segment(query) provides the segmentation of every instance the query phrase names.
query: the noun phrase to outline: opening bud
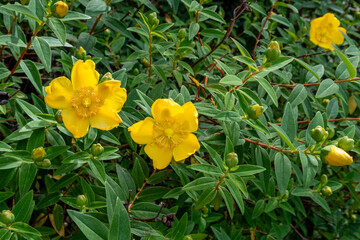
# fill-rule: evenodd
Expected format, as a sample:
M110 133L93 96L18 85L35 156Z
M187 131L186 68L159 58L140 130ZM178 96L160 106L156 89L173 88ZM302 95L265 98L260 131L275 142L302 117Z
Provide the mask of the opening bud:
M275 60L280 56L281 52L280 47L277 41L271 41L265 53L267 60L267 61L271 61Z
M9 210L3 210L0 216L0 218L1 222L8 226L12 224L15 220L15 217L13 213Z
M54 3L51 8L52 14L56 17L61 18L65 17L68 12L68 6L65 2L61 1L57 1L59 2Z
M150 67L150 64L145 58L141 60L141 64L142 63L144 67Z
M76 199L77 206L78 205L82 207L87 206L88 202L88 199L86 195L78 195Z
M102 76L104 77L102 77L100 82L106 82L104 81L114 80L111 73L109 72L107 72L107 73Z
M40 162L42 167L43 167L47 168L51 166L51 161L49 159L45 159L41 162Z
M101 155L104 151L104 150L103 146L99 143L95 144L93 144L91 148L91 153L93 156L97 156Z
M180 40L184 40L186 37L186 33L187 35L186 30L185 28L180 28L182 29L179 29L178 35Z
M335 146L327 146L323 148L322 147L321 153L320 155L323 161L332 166L343 166L350 165L353 161L353 159L347 152L340 148Z
M158 20L156 12L151 12L153 13L149 14L148 18L149 22L152 27L157 27L155 26L159 25L159 20Z
M76 57L79 59L84 59L86 56L86 50L82 47L81 46L77 49L76 53Z
M55 115L55 120L59 123L63 123L62 115L61 114L61 110L58 110Z
M323 187L321 191L324 196L331 196L332 195L332 191L331 187L327 186L326 186L324 187Z
M232 168L238 165L238 155L234 152L229 153L226 157L225 162L225 163L227 167L231 169Z
M338 147L339 147L346 151L350 151L354 146L354 140L346 136L343 137L338 140Z
M255 120L258 119L260 117L264 110L264 107L258 105L254 105L250 107L249 108L247 113L249 117L250 118Z
M317 127L311 130L311 136L316 142L320 142L325 138L323 137L327 136L327 132L325 130L322 126L317 126Z
M32 152L32 157L35 162L39 162L43 161L46 155L45 149L43 147L39 147L35 149Z

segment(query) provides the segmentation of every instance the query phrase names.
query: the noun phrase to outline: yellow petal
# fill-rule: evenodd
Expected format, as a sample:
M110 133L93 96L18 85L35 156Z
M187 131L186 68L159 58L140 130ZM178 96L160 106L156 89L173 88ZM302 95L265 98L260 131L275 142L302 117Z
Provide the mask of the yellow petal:
M324 49L334 50L334 48L331 44L330 42L320 42L318 45L321 47L326 48Z
M97 85L96 89L94 90L98 92L98 93L102 103L110 109L114 111L115 112L119 112L122 108L126 100L127 96L126 91L125 89L120 87L122 82L114 80L109 80L111 81L106 81Z
M340 21L336 18L334 14L330 13L326 13L323 17L323 23L327 25L330 24L331 24L332 27L338 27L340 25Z
M110 130L118 126L122 121L118 114L104 106L99 108L99 110L96 115L89 118L89 120L91 127L103 130Z
M61 115L65 126L73 135L76 138L80 138L86 135L88 131L89 127L89 120L86 118L82 118L77 115L75 110L71 108L67 109L65 109L61 111Z
M333 33L331 37L331 42L334 44L342 44L344 41L344 37L341 30L345 30L344 34L345 32L346 34L346 30L342 28L337 28Z
M153 167L160 170L165 168L170 164L172 157L172 152L171 150L167 148L163 148L154 143L152 143L147 145L146 145L144 149L146 154L150 157L149 158L153 160Z
M145 120L138 122L134 124L128 129L130 132L132 138L136 143L141 144L148 144L153 142L154 140L154 135L153 131L154 125L154 119L149 117L148 116Z
M193 132L197 130L198 128L198 113L192 102L187 102L181 107L183 112L179 114L176 118L178 121L182 122L182 130L186 132Z
M74 65L71 74L71 78L72 84L74 89L77 90L81 89L82 87L89 88L95 88L98 82L99 78L99 74L95 69L95 63L91 60L86 60L84 63L82 60L78 60Z
M180 161L190 156L200 149L200 145L197 138L194 134L187 134L187 135L183 142L177 146L173 149L173 154L175 161Z
M45 90L47 94L45 97L45 102L49 107L57 109L63 109L71 107L70 102L73 95L73 91L71 83L69 79L65 77L60 77L53 80L52 80L49 86L45 87Z
M153 104L151 108L151 111L154 118L156 122L160 122L172 119L177 115L181 113L182 109L180 105L175 102L171 99L157 99Z

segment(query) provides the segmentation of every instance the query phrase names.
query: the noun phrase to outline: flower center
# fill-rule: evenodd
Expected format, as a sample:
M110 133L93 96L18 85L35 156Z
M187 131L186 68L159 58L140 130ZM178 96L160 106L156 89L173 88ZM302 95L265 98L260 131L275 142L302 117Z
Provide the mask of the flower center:
M97 114L98 110L101 105L101 101L97 93L90 88L84 88L84 87L79 90L75 92L71 100L71 104L72 106L76 111L77 115L81 117L82 118L88 118Z
M155 123L154 128L154 135L155 141L159 146L172 149L183 142L185 137L186 133L182 131L182 126L181 126L175 122L171 121L166 121L159 123Z

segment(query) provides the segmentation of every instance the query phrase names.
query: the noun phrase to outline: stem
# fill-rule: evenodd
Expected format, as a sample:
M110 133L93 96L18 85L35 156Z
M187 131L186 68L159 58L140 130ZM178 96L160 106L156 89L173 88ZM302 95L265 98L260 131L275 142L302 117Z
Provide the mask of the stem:
M315 55L321 55L321 54L329 52L329 50L324 50L324 51L313 53L306 54L295 57L297 58L301 58Z
M149 41L149 65L150 63L148 77L148 82L150 82L152 71L152 33L150 28Z
M95 29L95 28L103 15L104 14L99 14L101 15L98 15L90 31L89 30L89 35L92 35ZM106 5L110 5L111 1L112 0L108 0L106 3Z
M172 69L172 77L175 78L174 73L176 66L176 58L178 53L180 42L176 47L176 51L174 57Z
M144 189L147 184L147 181L145 181L142 186L138 193L135 195L133 200L128 206L128 212L130 212L131 208L133 205L138 196ZM154 169L153 173L150 175L150 177L156 173L157 169Z
M27 45L19 57L16 63L11 71L11 72L5 81L6 82L8 81L15 72L20 62L23 58L27 51L31 46L32 42L32 41L31 37ZM42 21L40 25L38 25L38 26L33 33L32 37L35 37L37 34L41 29L41 28L45 23L45 21Z
M275 146L262 143L258 141L256 141L246 138L244 138L245 141L258 145L264 148L270 148L276 151L282 152L285 153L299 153L299 150L294 150L296 151L290 150L280 149L275 147Z
M264 28L270 17L271 13L272 13L276 3L277 3L278 0L275 0L275 1L271 8L263 25L260 31L255 44L253 52L253 59L255 59L256 55L256 49L260 38Z
M116 57L111 48L108 42L107 41L107 46L111 54L113 60L118 70L120 70L121 69L118 63L117 62Z
M360 118L340 118L338 119L329 119L326 121L331 122L347 121L360 121ZM309 123L312 121L310 120L306 120L302 121L298 121L297 124ZM275 125L281 125L281 123L275 123Z

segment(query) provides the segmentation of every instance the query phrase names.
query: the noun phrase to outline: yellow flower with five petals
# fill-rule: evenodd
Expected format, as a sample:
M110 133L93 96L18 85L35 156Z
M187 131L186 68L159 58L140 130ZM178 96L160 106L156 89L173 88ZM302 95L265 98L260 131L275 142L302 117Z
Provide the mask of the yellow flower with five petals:
M346 34L346 30L340 26L340 21L331 13L327 13L322 17L317 18L311 21L310 26L310 40L315 44L326 49L334 50L333 44L342 44L344 40L344 37L342 33Z
M153 161L154 168L159 169L165 169L170 163L173 157L175 161L182 161L200 149L200 145L196 136L191 133L198 129L198 113L192 102L188 102L181 106L172 100L170 99L158 99L152 104L151 111L154 118L148 117L141 121L136 123L129 128L132 139L139 144L146 144L145 149L144 147L145 152Z
M71 81L67 78L63 76L55 79L45 88L46 93L45 102L49 107L56 109L61 109L61 115L66 128L72 133L75 138L79 138L84 136L88 133L89 126L103 130L110 130L117 126L122 121L118 114L125 102L127 97L126 90L120 87L121 82L114 80L108 81L98 84L99 78L99 74L95 69L95 63L91 60L84 61L80 60L74 64L71 74Z

